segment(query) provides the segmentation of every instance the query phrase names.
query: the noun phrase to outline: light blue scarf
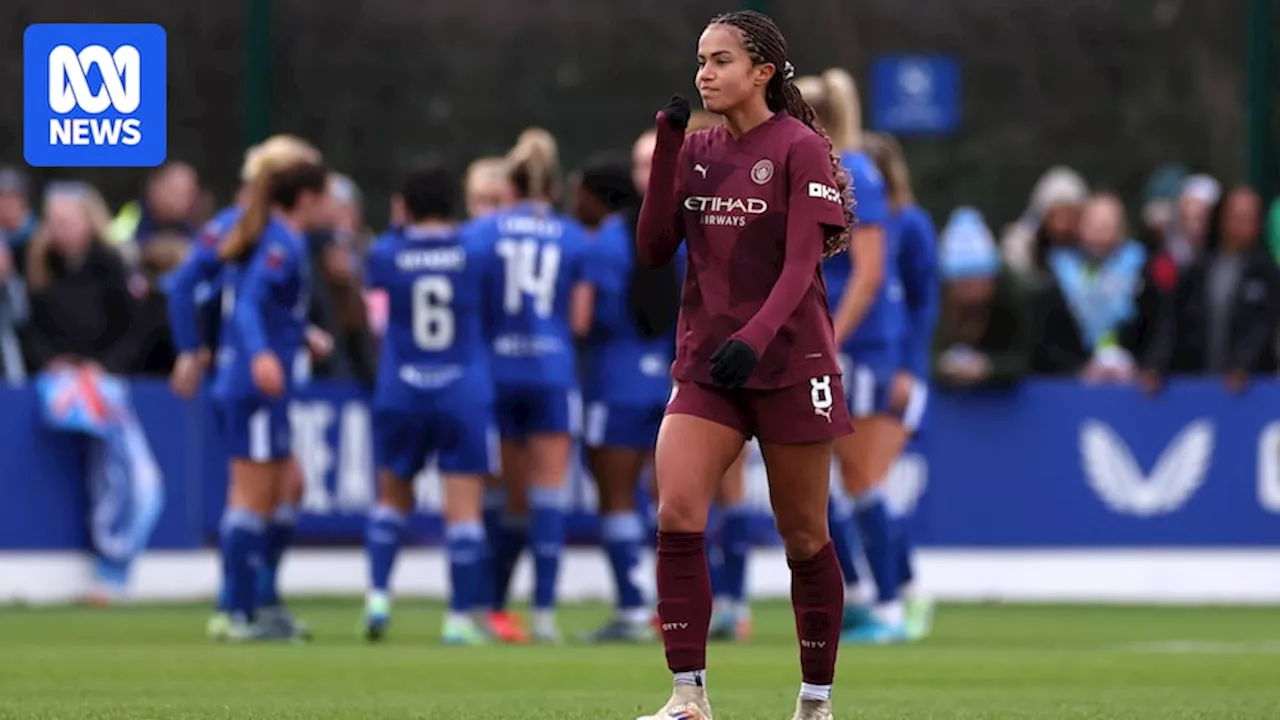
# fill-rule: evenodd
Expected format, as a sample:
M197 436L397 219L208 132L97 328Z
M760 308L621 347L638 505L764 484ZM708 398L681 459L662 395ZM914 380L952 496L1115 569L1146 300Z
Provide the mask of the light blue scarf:
M1099 266L1093 267L1085 256L1075 249L1054 249L1047 260L1051 269L1082 334L1087 349L1093 351L1103 342L1109 340L1116 329L1134 316L1137 312L1135 295L1146 259L1145 249L1135 241L1127 240Z

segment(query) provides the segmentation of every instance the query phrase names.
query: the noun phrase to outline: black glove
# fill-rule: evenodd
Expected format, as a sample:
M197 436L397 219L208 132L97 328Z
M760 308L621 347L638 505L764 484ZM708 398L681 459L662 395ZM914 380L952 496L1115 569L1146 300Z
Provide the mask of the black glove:
M687 128L691 114L691 107L689 101L685 98L679 95L673 95L666 106L660 112L660 117L663 118L676 130L683 131Z
M741 340L731 339L720 345L710 358L712 365L710 372L712 380L718 385L730 388L738 388L745 384L754 372L758 362L758 358L750 346Z

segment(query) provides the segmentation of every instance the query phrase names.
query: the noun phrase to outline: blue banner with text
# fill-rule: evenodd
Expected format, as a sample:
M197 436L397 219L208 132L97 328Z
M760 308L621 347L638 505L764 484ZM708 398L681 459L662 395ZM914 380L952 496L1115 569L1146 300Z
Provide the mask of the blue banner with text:
M943 547L1016 548L1280 546L1280 383L1258 383L1239 396L1228 395L1217 383L1206 380L1175 383L1154 399L1130 388L1084 387L1073 382L1036 381L1006 392L933 393L924 431L893 470L886 487L892 505L913 516L918 544ZM52 433L39 423L37 398L31 388L0 388L0 433L7 451L0 473L0 550L63 550L87 548L89 517L85 451L80 438ZM290 409L295 451L306 479L297 541L303 544L350 545L362 543L365 516L377 496L370 413L362 393L354 386L318 384L294 400ZM191 549L211 544L225 499L226 469L207 402L183 403L158 382L132 382L133 402L164 478L166 504L150 544L156 549ZM418 543L439 539L441 489L438 474L427 468L414 481L421 511L410 530ZM571 477L571 536L578 542L594 541L596 496L590 476L579 466ZM768 502L763 467L754 448L747 474L747 498L760 512L766 529Z

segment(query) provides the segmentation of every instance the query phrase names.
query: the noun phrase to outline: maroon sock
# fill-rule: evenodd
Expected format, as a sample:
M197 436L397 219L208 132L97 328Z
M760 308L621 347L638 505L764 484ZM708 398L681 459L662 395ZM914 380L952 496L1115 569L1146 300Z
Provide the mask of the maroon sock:
M705 546L705 533L660 532L658 533L657 556L657 572L658 612L669 669L674 673L699 671L706 669L706 649L712 609L712 593Z
M841 571L833 543L829 542L809 559L799 560L787 559L792 575L791 596L795 616L803 679L805 683L815 685L832 685L837 657L844 601L844 589Z

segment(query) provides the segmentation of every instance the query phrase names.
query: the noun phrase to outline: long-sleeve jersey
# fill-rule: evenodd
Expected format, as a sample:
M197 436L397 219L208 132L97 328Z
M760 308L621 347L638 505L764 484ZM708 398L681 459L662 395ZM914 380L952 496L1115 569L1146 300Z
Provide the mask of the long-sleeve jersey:
M185 261L165 279L168 312L175 349L180 353L197 351L201 346L216 347L224 264L218 253L219 244L243 213L242 207L234 205L222 210L201 229Z
M902 368L918 378L927 378L929 371L931 347L939 308L940 284L936 253L936 230L929 213L918 206L912 205L897 210L890 220L889 233L895 237L898 248L897 273L903 290L905 326L901 341L901 358Z
M641 337L630 311L629 290L632 274L636 264L632 233L622 217L614 216L601 225L594 238L597 261L595 308L591 332L585 346L584 398L591 402L602 402L610 406L645 407L664 404L670 395L671 385L669 372L675 349L674 330L670 334L651 338Z
M304 348L311 280L304 235L278 218L271 218L255 247L240 264L225 266L223 308L226 318L220 334L217 375L213 388L214 396L222 398L255 397L260 395L250 376L253 357L264 351L271 351L286 369L285 376L291 387L298 373L288 370L292 365L305 357Z

